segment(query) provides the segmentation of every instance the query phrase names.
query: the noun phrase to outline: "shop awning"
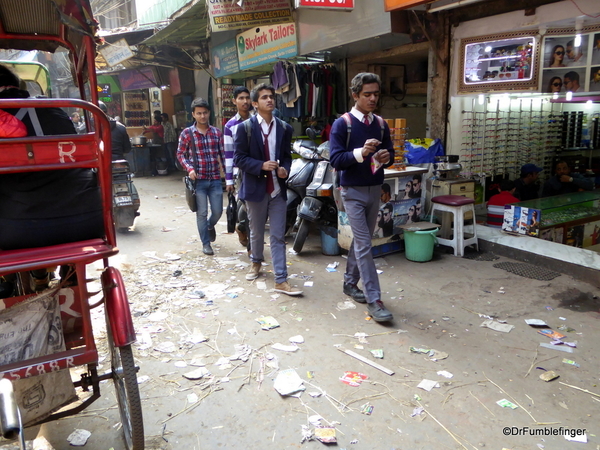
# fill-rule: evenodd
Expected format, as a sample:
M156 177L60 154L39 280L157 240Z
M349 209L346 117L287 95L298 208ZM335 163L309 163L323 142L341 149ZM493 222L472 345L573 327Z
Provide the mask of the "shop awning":
M175 19L167 26L143 42L144 45L151 46L161 46L166 45L176 47L183 47L198 46L199 41L207 39L208 14L206 6L206 2L202 1L193 5L186 11Z

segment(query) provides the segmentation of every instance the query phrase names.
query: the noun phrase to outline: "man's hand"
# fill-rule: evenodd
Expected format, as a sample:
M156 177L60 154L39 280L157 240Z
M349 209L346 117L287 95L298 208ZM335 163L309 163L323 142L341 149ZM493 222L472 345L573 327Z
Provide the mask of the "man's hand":
M376 139L368 139L365 143L362 149L362 154L363 158L366 158L369 154L377 152L376 147L382 143L382 142Z
M277 172L277 176L280 178L286 178L288 174L287 170L283 167L278 167Z
M226 191L229 193L234 193L235 189L235 187L232 183L231 185L226 185Z
M569 183L573 181L572 177L569 175L561 175L559 180L560 180L561 183Z
M269 171L277 170L279 168L279 164L275 161L265 161L262 166L262 170Z
M197 178L196 172L193 170L189 172L188 175L191 180L196 180Z
M390 160L390 152L386 149L381 149L373 155L373 158L377 161L382 164L387 164Z

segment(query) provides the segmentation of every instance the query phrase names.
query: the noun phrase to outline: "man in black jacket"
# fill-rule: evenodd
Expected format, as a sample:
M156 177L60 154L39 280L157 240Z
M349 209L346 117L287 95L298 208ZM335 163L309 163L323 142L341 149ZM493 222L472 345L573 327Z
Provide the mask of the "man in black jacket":
M125 159L125 154L130 152L132 147L131 146L130 138L124 125L108 115L108 109L105 103L99 100L98 104L99 108L106 114L109 119L111 130L111 138L112 160L113 161Z

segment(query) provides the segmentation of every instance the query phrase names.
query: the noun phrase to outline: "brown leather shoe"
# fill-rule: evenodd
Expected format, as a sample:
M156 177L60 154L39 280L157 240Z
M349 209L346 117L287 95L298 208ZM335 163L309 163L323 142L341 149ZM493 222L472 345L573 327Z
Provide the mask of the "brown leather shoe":
M286 280L285 282L281 283L275 285L275 287L274 291L277 292L292 296L296 296L300 295L304 292L296 287L292 287Z
M252 262L249 270L245 277L247 279L246 280L250 281L254 280L259 277L260 270L262 265L260 262Z

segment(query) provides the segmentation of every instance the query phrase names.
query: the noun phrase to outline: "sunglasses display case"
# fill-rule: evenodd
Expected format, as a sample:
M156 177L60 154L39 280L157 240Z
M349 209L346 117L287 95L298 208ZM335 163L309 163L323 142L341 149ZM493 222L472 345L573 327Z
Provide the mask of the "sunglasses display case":
M486 36L461 40L459 93L477 92L519 90L536 90L538 83L538 57L538 42L535 33L528 34L518 33L507 33L502 35Z

